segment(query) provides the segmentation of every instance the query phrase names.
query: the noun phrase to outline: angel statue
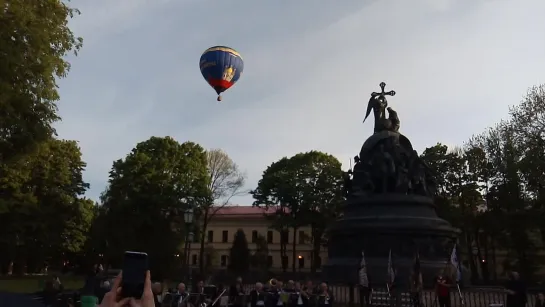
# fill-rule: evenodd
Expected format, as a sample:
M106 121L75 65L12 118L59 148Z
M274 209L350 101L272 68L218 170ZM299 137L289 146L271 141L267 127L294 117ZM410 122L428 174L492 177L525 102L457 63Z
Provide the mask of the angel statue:
M376 133L385 130L395 131L397 132L399 128L399 118L397 117L397 113L393 109L388 107L388 103L385 96L395 96L395 91L384 92L384 89L386 85L383 81L380 85L381 89L381 93L373 92L370 99L368 103L366 114L363 123L367 118L373 110L375 120L374 129L374 133ZM389 114L389 118L386 118L386 109Z

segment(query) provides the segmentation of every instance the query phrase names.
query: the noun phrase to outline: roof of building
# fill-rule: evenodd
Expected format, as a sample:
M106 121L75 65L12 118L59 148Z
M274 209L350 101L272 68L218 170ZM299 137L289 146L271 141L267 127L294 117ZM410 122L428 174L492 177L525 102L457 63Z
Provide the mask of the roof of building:
M236 205L238 206L227 206L217 209L213 209L218 211L216 211L215 215L228 216L232 216L237 215L235 216L246 215L257 215L261 216L264 214L271 214L276 212L276 208L270 208L267 210L263 208L256 207L250 206L242 206Z

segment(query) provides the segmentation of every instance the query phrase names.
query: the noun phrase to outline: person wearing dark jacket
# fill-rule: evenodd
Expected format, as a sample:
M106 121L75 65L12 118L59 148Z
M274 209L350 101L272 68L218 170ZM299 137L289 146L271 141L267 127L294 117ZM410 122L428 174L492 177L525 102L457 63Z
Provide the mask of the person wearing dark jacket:
M309 305L309 297L307 293L302 289L301 284L300 282L296 282L295 281L293 290L290 294L288 303L288 307L308 307Z
M545 295L543 291L540 291L537 295L536 301L534 307L545 307Z
M526 307L527 301L527 292L525 284L521 281L518 272L512 272L510 279L506 285L507 298L506 303L506 307Z
M265 306L266 298L266 293L263 289L263 284L258 282L255 286L255 290L254 288L250 293L249 297L250 301L250 307L263 307Z
M329 291L328 286L326 283L321 283L318 295L317 307L333 307L335 301L334 298L333 294Z
M283 306L283 303L281 299L281 290L279 287L279 283L277 280L273 279L270 281L270 285L267 291L266 299L265 303L266 307L272 307Z
M235 284L231 285L229 289L229 301L232 307L242 307L244 304L244 299L245 295L242 282L242 278L238 277L236 280Z

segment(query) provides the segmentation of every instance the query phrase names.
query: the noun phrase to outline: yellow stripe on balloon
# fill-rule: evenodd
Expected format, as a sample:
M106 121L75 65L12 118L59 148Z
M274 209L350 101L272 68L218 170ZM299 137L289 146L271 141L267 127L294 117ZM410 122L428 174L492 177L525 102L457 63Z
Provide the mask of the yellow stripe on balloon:
M206 54L207 52L218 51L222 51L230 53L235 56L240 57L238 58L242 59L242 56L238 52L231 48L225 47L212 47L208 49L202 54Z

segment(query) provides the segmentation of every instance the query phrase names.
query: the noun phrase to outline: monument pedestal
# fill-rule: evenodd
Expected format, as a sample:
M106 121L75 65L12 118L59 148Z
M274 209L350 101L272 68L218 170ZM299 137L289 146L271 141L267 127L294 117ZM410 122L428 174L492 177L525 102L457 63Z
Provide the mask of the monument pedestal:
M371 283L385 285L387 278L387 266L389 253L391 249L393 266L396 271L397 281L407 285L414 264L415 254L419 254L421 265L421 270L425 283L430 283L433 277L437 275L440 270L446 267L458 231L444 220L437 217L431 198L415 195L405 195L388 194L359 199L351 199L347 201L343 216L329 228L328 263L322 268L328 282L345 282L357 283L362 251L365 253L368 275Z

